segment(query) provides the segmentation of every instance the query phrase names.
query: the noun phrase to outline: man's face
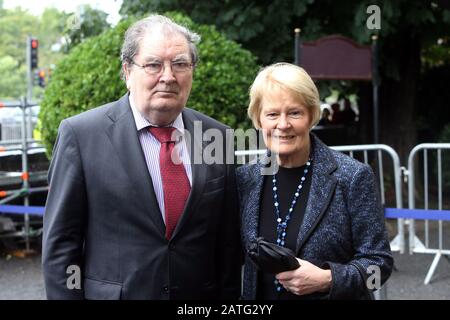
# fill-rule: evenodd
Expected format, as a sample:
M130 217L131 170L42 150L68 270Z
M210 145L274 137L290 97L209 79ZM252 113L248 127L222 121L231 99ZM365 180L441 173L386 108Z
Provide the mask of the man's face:
M141 41L139 51L136 55L133 60L135 64L124 65L124 69L126 76L126 83L136 107L152 124L159 125L167 125L174 121L185 106L189 96L192 85L193 71L191 66L187 71L175 72L172 69L172 63L187 63L192 64L188 43L185 37L178 33L156 32L152 32L146 34ZM160 72L150 74L137 65L143 66L148 65L157 65L158 63L164 65Z

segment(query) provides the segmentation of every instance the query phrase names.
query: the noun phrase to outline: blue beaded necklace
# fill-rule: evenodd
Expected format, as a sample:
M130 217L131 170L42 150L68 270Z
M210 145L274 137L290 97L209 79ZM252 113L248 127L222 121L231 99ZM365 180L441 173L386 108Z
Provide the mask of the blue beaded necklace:
M275 212L276 216L277 228L277 245L285 247L286 236L287 232L286 231L293 212L298 199L305 180L310 166L311 166L312 158L309 158L307 162L298 186L294 194L294 196L289 209L283 221L283 220L280 214L277 190L278 190L277 183L276 175L274 174L272 178L273 188L273 195ZM283 288L279 283L279 281L275 279L275 283L277 291L280 292Z

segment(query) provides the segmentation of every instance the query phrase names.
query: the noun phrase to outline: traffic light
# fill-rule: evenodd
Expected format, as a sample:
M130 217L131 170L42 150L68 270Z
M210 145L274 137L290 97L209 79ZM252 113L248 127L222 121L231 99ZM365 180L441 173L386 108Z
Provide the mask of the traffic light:
M38 67L38 51L39 43L37 39L35 38L30 38L30 45L29 43L30 49L30 63L31 69L34 69Z
M33 76L34 74L33 85L38 85L40 80L39 75L40 71L39 70L35 70L37 71L34 71Z
M34 76L33 85L38 85L43 88L46 86L46 76L48 77L48 74L46 75L46 70L44 69L40 69L42 70L35 70L33 74Z
M45 88L45 72L44 70L40 70L38 73L38 82L39 86L43 88L44 86Z

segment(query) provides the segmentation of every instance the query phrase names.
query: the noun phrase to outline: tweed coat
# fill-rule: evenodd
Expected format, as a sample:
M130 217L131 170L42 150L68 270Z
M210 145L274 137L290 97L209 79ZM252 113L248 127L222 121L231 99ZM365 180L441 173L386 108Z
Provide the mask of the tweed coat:
M384 217L377 189L374 175L370 167L328 147L311 133L312 156L313 160L310 191L303 221L297 238L296 249L297 257L308 261L322 268L331 269L332 283L329 293L317 293L305 296L304 299L363 299L372 298L372 293L366 284L375 283L372 270L379 270L382 284L388 279L392 270L393 261L384 221ZM245 165L237 169L237 183L240 203L241 221L241 236L245 249L251 240L258 236L260 206L264 177L261 173L262 161L255 164ZM256 299L258 271L246 255L244 268L243 291L242 299Z

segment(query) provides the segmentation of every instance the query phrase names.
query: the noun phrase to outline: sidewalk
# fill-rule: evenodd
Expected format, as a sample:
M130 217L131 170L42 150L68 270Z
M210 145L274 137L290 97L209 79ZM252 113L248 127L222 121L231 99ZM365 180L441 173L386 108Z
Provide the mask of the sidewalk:
M0 300L41 300L46 298L41 270L41 257L40 255L30 258L20 258L0 256Z
M423 282L434 256L430 255L416 254L414 255L394 253L395 265L398 270L393 272L387 286L387 296L389 300L437 300L450 299L450 262L444 258L441 259L434 275L429 285L424 285ZM40 263L40 256L36 256L31 258L14 258L6 259L3 255L0 258L0 300L36 300L45 299L45 294Z
M431 254L414 254L414 255L394 253L394 261L397 271L394 270L388 282L387 297L390 300L450 300L450 263L446 258L442 257L439 262L430 283L424 286L424 280L435 256Z

